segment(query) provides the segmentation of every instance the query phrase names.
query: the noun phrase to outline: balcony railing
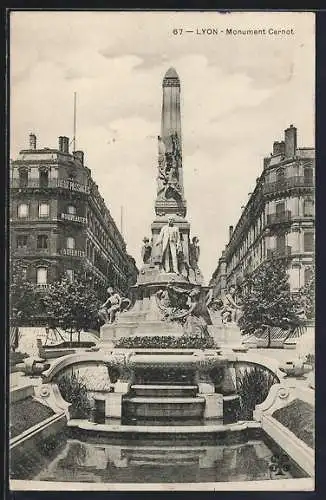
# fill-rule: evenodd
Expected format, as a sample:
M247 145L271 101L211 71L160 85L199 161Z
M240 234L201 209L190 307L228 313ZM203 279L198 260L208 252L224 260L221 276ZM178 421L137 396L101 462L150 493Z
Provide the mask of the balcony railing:
M289 189L299 187L310 187L310 188L314 187L314 179L308 179L303 176L296 176L294 177L286 178L282 180L268 183L265 183L263 189L264 194L268 194Z
M291 211L284 211L282 212L276 213L267 215L267 225L270 225L282 223L291 221L292 215Z
M280 258L287 257L291 256L292 247L290 246L285 246L284 248L278 249L267 249L267 258Z
M35 188L54 189L58 188L65 189L72 191L81 192L87 194L90 192L89 186L73 181L66 179L49 179L47 183L38 179L30 179L25 183L21 182L20 179L12 179L10 183L10 188L17 188L24 189Z
M59 250L60 255L74 257L85 257L85 252L81 250L64 248Z
M87 223L87 219L84 217L79 216L72 214L65 213L61 213L61 219L63 220L85 224Z

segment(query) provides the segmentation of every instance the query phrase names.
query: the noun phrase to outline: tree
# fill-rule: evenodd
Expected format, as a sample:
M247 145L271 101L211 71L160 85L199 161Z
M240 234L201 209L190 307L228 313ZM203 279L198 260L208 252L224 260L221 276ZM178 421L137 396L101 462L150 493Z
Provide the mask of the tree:
M252 334L262 328L275 326L285 329L296 326L300 324L297 314L297 303L291 294L286 263L280 259L274 257L266 261L249 277L247 291L243 298L243 313L239 321L239 326L244 334Z
M9 287L9 313L11 322L18 327L29 323L33 317L39 314L40 310L39 294L34 284L28 281L26 277L25 269L22 263L19 259L11 259L10 262Z
M310 272L310 277L308 281L299 289L298 298L297 296L298 305L303 308L308 319L313 319L315 312L315 269L312 265L309 270Z
M95 280L90 277L85 277L85 273L81 272L76 275L74 280L72 281L65 277L49 285L42 299L48 318L48 323L51 328L61 328L70 334L70 342L74 332L78 334L78 340L80 343L80 334L82 330L87 330L98 326L98 311L102 302L100 297L101 289L98 285Z

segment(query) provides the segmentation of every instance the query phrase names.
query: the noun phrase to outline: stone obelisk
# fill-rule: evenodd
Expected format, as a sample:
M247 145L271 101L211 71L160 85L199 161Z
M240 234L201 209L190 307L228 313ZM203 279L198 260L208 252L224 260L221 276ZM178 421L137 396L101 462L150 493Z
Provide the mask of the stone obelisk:
M162 86L162 101L161 134L158 138L158 161L157 194L155 205L156 218L151 227L153 240L153 254L152 258L155 263L156 256L157 251L155 247L155 242L161 229L167 222L169 216L174 216L175 224L179 229L182 239L183 252L186 262L189 262L189 241L190 226L185 218L187 210L186 201L184 197L182 143L180 98L181 88L179 76L174 68L170 68L166 73L163 79Z

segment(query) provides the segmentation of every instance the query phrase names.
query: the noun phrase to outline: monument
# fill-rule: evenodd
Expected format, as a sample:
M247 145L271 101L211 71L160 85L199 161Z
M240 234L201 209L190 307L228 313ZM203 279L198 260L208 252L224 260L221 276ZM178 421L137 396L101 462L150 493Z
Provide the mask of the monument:
M187 209L184 193L180 101L180 80L175 70L171 67L164 76L161 133L158 137L157 190L155 205L155 218L151 226L151 238L144 237L141 252L143 263L136 283L131 290L132 301L125 309L121 308L122 300L112 289L108 290L108 299L102 307L100 314L105 323L101 328L103 350L111 353L108 367L110 379L116 379L114 392L106 395L106 417L120 418L126 424L153 418L162 422L165 418L184 419L190 417L198 420L223 419L225 415L236 414L239 400L236 394L235 372L209 332L213 327L209 307L208 288L204 284L199 265L200 249L198 236L190 235L190 225L186 219Z

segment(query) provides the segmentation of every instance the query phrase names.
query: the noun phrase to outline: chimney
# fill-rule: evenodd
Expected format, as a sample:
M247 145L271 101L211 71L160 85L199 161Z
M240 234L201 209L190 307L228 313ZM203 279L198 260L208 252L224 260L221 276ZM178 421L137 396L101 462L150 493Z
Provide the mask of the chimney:
M233 233L233 229L234 229L232 225L230 225L229 228L229 239L230 241Z
M273 144L273 155L280 155L284 156L285 152L285 145L284 141L275 141Z
M84 152L79 150L80 151L74 151L73 155L76 160L80 160L79 161L83 166L84 164Z
M291 124L289 128L286 129L284 133L285 135L285 157L287 158L291 158L295 156L297 147L297 129Z
M30 149L35 150L36 148L36 135L32 133L30 133L29 136L29 145Z
M60 151L64 153L69 153L69 138L65 136L59 136L59 151Z

